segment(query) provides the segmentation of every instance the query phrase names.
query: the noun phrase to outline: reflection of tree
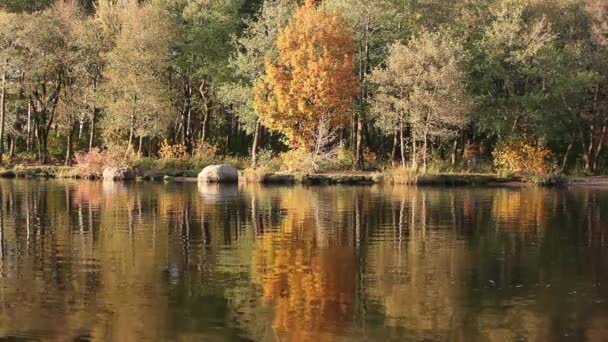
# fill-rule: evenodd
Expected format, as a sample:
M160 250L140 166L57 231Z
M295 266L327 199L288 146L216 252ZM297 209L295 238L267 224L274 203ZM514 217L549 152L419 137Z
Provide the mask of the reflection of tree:
M464 266L471 260L464 242L456 242L459 236L459 228L439 231L435 228L446 219L462 218L463 214L453 210L461 210L462 206L456 206L457 197L452 192L424 191L415 188L397 187L382 190L389 193L391 217L390 224L385 226L384 231L375 233L386 237L371 242L368 248L367 267L369 271L370 285L366 290L368 297L382 305L385 326L395 329L407 331L408 336L415 336L420 339L435 339L448 336L462 325L462 318L458 309L463 292L462 283L466 277Z
M281 222L276 228L257 237L253 259L254 276L261 285L264 299L272 304L274 313L273 327L279 339L292 341L329 340L332 332L343 329L345 324L350 320L355 287L355 274L354 253L351 245L341 244L339 238L340 225L327 220L331 213L329 204L338 204L345 199L316 191L311 199L311 192L303 189L284 192L281 197L281 210L284 214Z
M511 190L507 189L497 190L493 198L493 205L492 212L497 223L503 228L511 230L528 231L533 231L545 227L549 216L548 210L552 207L551 202L554 202L554 198L555 192L548 192L542 189L527 189L521 189Z
M608 192L589 189L562 191L539 189L500 189L385 187L265 187L250 185L229 189L201 189L193 184L113 183L62 181L0 181L0 295L0 335L41 336L45 339L68 340L84 335L93 340L123 339L168 340L331 340L341 337L357 339L557 340L568 334L576 339L601 340L605 334L608 288Z

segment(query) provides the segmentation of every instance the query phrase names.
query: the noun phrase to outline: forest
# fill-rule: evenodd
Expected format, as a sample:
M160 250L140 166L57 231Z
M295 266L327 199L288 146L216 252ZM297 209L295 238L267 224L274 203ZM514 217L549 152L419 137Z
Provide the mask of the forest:
M270 171L385 170L401 168L418 172L498 172L515 175L604 174L608 169L608 2L601 0L209 0L1 0L0 5L0 161L3 165L124 163L141 167L197 168L220 160L246 168Z

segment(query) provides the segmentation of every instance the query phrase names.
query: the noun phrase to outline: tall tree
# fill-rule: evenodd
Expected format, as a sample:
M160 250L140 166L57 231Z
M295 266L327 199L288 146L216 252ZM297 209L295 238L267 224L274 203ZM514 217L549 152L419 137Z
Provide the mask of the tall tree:
M426 170L428 145L430 139L434 137L448 137L464 126L469 105L464 89L465 76L461 69L463 49L448 33L423 31L406 45L398 43L391 46L386 69L376 69L372 77L380 86L375 109L385 127L394 125L398 123L401 137L402 160L405 160L403 132L406 123L410 124L413 144L412 158L413 166L417 164L416 145L421 140L424 167Z
M255 18L245 20L246 27L243 33L236 41L236 51L230 61L230 65L233 71L235 80L224 85L221 89L221 95L224 102L232 106L247 133L253 134L253 141L251 149L251 167L257 167L257 152L260 144L262 127L258 116L254 109L253 103L254 97L253 88L255 84L265 73L265 57L274 63L278 58L277 40L280 28L285 26L293 11L297 6L297 2L293 0L268 0L263 3L261 10Z
M324 6L317 10L313 0L307 0L303 6L297 9L286 27L279 35L277 43L279 51L279 63L266 62L266 76L256 84L254 107L264 125L285 135L292 147L319 152L330 128L343 127L347 122L347 115L352 111L352 102L357 93L357 85L354 72L352 32L346 29L343 19L336 13L329 13Z
M18 15L7 13L0 10L0 86L0 165L3 161L4 151L4 145L7 99L9 84L9 79L17 73L15 66L15 62L19 57L16 50L16 32L20 30L20 19Z
M177 140L183 143L190 152L196 143L208 140L209 136L208 132L213 114L220 110L221 104L217 97L217 93L221 84L230 79L229 58L233 50L232 37L237 34L242 25L240 11L246 2L242 0L233 1L213 0L180 1L159 0L169 13L177 34L175 49L175 57L172 61L173 81L176 94L173 100L179 110L178 117L173 129Z
M28 92L36 141L38 158L44 163L48 158L48 138L56 118L56 111L63 87L70 71L70 67L74 57L74 51L69 48L71 37L70 22L80 14L76 6L70 4L58 3L48 10L30 15L24 25L24 29L19 34L19 48L21 59L20 69L25 70L24 81Z
M371 89L371 85L368 76L374 68L380 65L386 57L387 46L398 39L408 37L417 30L420 24L415 11L414 1L390 0L382 0L373 2L362 0L328 0L327 7L342 14L349 26L353 30L355 39L356 71L360 87L357 97L356 109L353 111L351 137L351 143L355 157L355 168L360 169L364 166L363 162L364 136L370 134L364 134L369 129L369 125L372 118L368 115Z
M161 136L166 132L170 119L170 104L169 91L166 78L171 56L170 43L173 38L171 25L167 15L158 7L151 4L139 4L133 0L119 7L120 29L117 35L115 45L109 55L104 92L106 98L104 124L106 142L115 142L117 138L127 137L127 152L133 147L135 137L139 138L139 151L141 151L143 139Z

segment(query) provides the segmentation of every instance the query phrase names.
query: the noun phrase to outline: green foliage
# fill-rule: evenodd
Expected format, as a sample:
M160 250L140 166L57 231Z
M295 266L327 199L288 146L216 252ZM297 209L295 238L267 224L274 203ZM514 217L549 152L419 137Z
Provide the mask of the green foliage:
M301 0L226 0L100 0L94 1L0 0L0 75L4 75L5 105L1 144L4 156L29 162L72 162L75 158L85 165L110 158L105 151L121 151L123 162L147 169L163 168L191 170L228 159L245 168L247 151L257 150L257 165L266 170L295 170L303 172L350 169L353 165L379 168L402 159L402 167L426 161L426 173L489 171L492 161L504 166L505 141L520 141L527 136L553 151L552 164L539 182L551 177L553 169L586 174L603 173L608 167L608 2L601 0L465 0L443 1L387 0L325 0L309 10L342 18L354 42L352 51L357 85L328 81L329 71L316 74L305 68L302 78L317 85L299 88L283 79L284 89L296 89L282 98L307 99L282 103L288 110L266 122L258 117L271 114L266 110L255 113L253 86L279 62L278 40ZM311 97L328 95L328 90L356 95L339 112L329 110L328 115L341 117L340 125L311 130L300 139L321 142L315 157L297 150L284 153L285 132L303 129L302 125L284 119L297 112L303 119L315 113L304 109ZM280 76L295 72L284 65L270 72ZM270 131L276 120L283 120L281 133ZM324 58L324 70L334 70L337 66ZM501 172L516 174L512 167L500 167ZM98 165L85 172L99 173ZM324 45L335 48L339 42Z

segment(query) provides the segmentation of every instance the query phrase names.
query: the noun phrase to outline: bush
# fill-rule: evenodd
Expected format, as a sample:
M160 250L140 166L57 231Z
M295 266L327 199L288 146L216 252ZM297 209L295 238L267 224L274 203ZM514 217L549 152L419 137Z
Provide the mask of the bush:
M217 151L216 147L206 142L202 142L194 148L193 155L195 158L206 159L214 159L216 155Z
M178 159L187 158L187 149L185 145L181 144L170 145L166 138L161 145L159 152L159 157L162 159Z
M549 161L553 153L547 148L532 143L524 139L506 142L498 145L492 154L494 159L494 165L499 173L505 173L513 175L520 176L527 178L544 176L550 173L550 166Z
M387 173L388 178L392 183L397 184L416 184L418 171L414 168L406 167L399 167L389 170Z
M118 166L132 166L134 158L132 154L126 154L125 151L117 147L112 147L102 151L100 148L94 148L88 152L79 151L75 153L76 168L78 175L87 178L101 177L104 168L109 165Z
M279 156L281 160L283 168L288 171L293 172L312 173L317 172L319 168L317 159L314 153L307 151L303 149L295 149L283 153Z

